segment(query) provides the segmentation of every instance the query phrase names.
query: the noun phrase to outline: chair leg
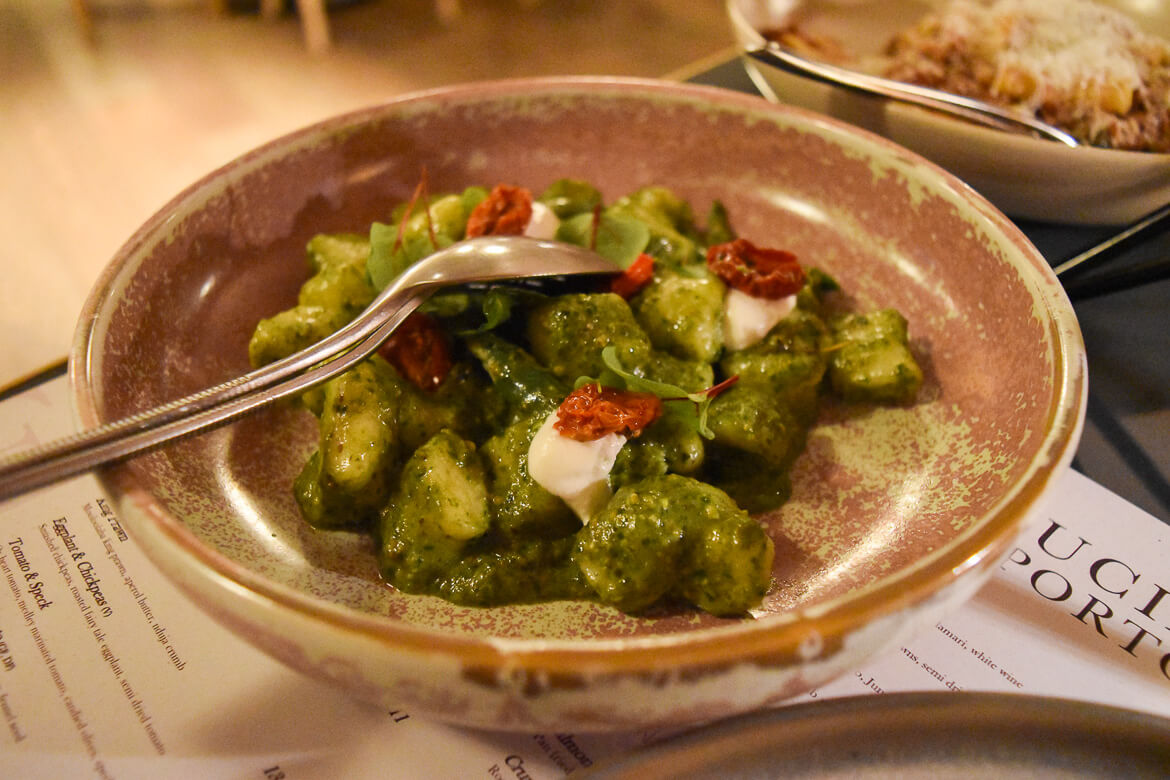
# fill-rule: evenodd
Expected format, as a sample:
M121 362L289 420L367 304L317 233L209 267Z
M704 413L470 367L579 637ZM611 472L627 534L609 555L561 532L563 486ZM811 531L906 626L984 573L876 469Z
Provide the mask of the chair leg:
M325 4L325 0L298 0L298 7L307 49L313 53L320 53L329 49L331 45L329 25Z
M71 0L75 18L82 36L88 41L94 40L94 28L92 15L89 0Z
M436 14L441 21L446 22L453 22L462 15L462 5L461 0L435 0L435 6Z

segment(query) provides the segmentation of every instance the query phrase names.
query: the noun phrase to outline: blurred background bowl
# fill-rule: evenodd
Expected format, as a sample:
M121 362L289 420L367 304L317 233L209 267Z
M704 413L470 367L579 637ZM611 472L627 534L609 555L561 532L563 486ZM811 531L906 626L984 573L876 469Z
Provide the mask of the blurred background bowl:
M86 302L69 362L80 422L90 427L224 380L247 370L246 344L257 320L292 305L305 276L304 245L317 231L365 230L410 195L425 168L432 193L506 181L538 190L565 175L593 180L609 200L649 183L670 186L703 213L715 197L724 201L741 236L783 247L839 278L858 307L895 306L904 313L927 380L917 403L909 408L849 410L828 406L793 474L793 498L778 512L762 517L778 547L773 586L757 616L734 621L682 611L632 617L595 604L571 602L478 609L396 592L379 579L371 541L361 534L313 532L299 517L290 486L317 437L314 418L290 407L270 408L229 427L167 447L101 474L135 541L197 604L231 630L295 669L341 686L364 699L446 721L509 729L605 730L691 722L768 706L822 684L964 601L987 578L1071 459L1083 422L1086 385L1083 348L1072 308L1044 260L1005 217L958 180L903 148L834 120L736 93L666 82L617 79L535 79L474 84L412 95L308 127L255 150L199 181L162 208L118 252Z
M745 57L745 67L758 89L769 99L825 113L884 136L915 151L965 180L1004 212L1014 217L1065 224L1112 225L1133 221L1170 200L1170 154L1123 151L1090 147L1070 148L1054 142L989 129L913 106L873 98L804 78ZM931 9L929 0L727 0L726 8L737 43L745 50L764 44L764 31L795 23L808 32L834 39L851 58L878 55L896 32L906 28ZM1125 12L1145 31L1170 40L1170 5L1129 0L1102 0L1102 4Z

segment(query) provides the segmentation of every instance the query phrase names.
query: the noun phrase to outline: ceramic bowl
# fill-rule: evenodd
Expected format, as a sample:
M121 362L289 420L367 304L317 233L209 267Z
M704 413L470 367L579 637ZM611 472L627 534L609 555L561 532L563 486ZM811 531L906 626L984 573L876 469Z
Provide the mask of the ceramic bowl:
M1083 347L1071 306L1045 262L1009 220L958 180L903 148L837 121L742 94L674 83L617 79L541 79L476 84L409 96L312 126L265 145L202 179L161 209L120 250L87 300L71 355L71 380L80 421L88 427L225 380L247 370L246 344L257 320L291 305L306 274L303 246L319 231L361 230L410 196L425 166L432 193L506 181L539 190L559 176L595 181L609 200L651 182L670 186L702 210L716 197L724 200L742 236L784 246L838 277L860 307L894 305L906 315L927 379L917 404L906 408L827 409L795 468L792 500L762 519L777 543L774 584L756 616L726 620L684 611L631 617L593 603L567 602L482 609L397 592L379 580L370 540L357 534L312 531L298 515L290 485L315 441L315 421L305 412L279 406L102 472L131 535L157 565L215 619L276 659L373 702L452 722L510 729L608 730L694 722L776 704L847 671L969 597L1010 550L1018 530L1067 467L1079 436L1087 391Z
M989 129L909 105L875 99L821 83L745 58L745 66L759 90L772 100L822 112L890 138L937 163L969 183L1004 212L1015 217L1064 224L1087 225L1115 225L1131 222L1170 201L1170 154L1122 151L1088 147L1070 148L1055 142ZM836 40L849 55L859 57L877 55L896 32L907 27L930 10L931 0L726 0L726 8L736 41L747 50L765 42L761 31L796 22L809 31ZM1101 0L1128 14L1146 32L1170 39L1170 5L1119 0Z

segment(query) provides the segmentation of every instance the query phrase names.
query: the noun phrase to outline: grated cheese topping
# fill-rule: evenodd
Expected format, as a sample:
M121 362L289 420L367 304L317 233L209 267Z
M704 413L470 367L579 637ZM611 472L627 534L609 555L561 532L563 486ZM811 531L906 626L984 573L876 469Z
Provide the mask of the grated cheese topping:
M926 85L1026 111L1068 131L1087 143L1115 148L1170 152L1170 44L1141 31L1129 16L1087 0L953 0L893 38L879 69L883 76Z

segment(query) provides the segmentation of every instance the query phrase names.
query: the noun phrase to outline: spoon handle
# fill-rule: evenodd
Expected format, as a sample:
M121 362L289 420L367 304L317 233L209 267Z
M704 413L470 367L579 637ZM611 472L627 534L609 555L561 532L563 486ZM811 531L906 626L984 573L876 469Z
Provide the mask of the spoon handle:
M1105 240L1065 260L1054 267L1054 273L1058 276L1072 275L1074 270L1089 262L1099 263L1117 255L1135 243L1156 236L1170 228L1170 202L1143 216Z
M273 366L276 370L254 372L148 411L63 438L0 462L0 501L104 465L120 462L166 443L227 424L261 407L311 388L345 371L371 355L391 333L427 296L416 295L389 311L371 331L352 349L296 375L289 376L288 366L300 364L299 353ZM312 351L320 361L323 351L316 349Z
M1081 145L1074 137L1046 123L979 101L939 90L895 81L807 59L779 46L773 41L762 46L746 50L747 56L791 73L864 94L904 102L951 115L970 122L1000 130L1032 134L1073 147Z

